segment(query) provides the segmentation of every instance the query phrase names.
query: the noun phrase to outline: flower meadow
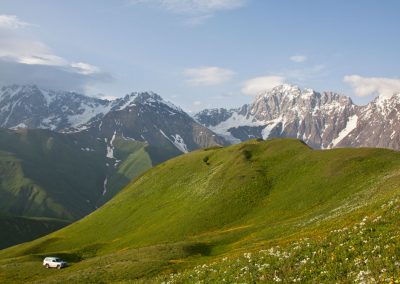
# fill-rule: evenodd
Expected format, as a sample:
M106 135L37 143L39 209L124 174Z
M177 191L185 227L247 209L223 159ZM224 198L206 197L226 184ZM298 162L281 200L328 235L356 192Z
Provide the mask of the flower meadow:
M157 281L165 284L180 283L400 283L400 199L396 198L391 200L350 226L338 228L329 232L322 237L305 237L280 246L272 246L265 249L243 253L234 257L227 256L211 263L199 265L191 269L161 277Z

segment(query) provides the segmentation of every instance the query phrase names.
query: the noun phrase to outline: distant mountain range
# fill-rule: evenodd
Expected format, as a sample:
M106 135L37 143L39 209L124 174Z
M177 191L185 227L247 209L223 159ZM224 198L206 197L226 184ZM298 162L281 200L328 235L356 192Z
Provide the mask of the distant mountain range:
M400 94L394 94L390 99L380 96L365 106L355 105L350 98L333 92L317 92L311 89L301 89L295 86L283 85L274 88L259 95L254 102L235 109L207 109L200 112L195 115L196 120L232 143L236 143L253 138L261 138L265 139L277 137L284 137L297 138L302 140L312 147L324 149L338 147L378 147L400 150Z
M72 92L45 90L33 85L13 85L0 88L0 127L9 129L28 128L32 129L41 128L66 133L87 131L97 138L106 138L110 141L115 134L130 139L160 146L171 145L178 151L183 153L203 147L211 146L217 144L225 144L223 140L206 128L199 124L185 112L171 103L164 100L158 95L151 92L133 93L112 101L99 99Z

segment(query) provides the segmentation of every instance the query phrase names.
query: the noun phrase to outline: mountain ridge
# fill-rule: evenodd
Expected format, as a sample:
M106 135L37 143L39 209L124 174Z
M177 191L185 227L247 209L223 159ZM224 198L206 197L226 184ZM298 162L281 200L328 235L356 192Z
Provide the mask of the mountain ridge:
M206 147L218 144L224 144L224 141L196 122L182 109L167 101L157 94L152 92L133 92L115 100L107 100L91 97L74 92L48 90L39 88L35 85L12 85L1 87L0 92L0 127L11 129L26 128L37 129L47 129L59 132L68 133L87 131L110 140L115 130L122 136L157 145L170 143L180 152L184 153L202 147ZM102 129L103 123L108 125L108 129ZM150 131L153 137L147 137ZM179 124L179 119L185 122ZM156 126L163 125L163 129ZM152 125L147 121L151 121ZM153 128L152 132L149 128Z
M395 94L391 98L379 97L364 106L355 105L350 97L332 92L317 92L311 89L301 89L297 86L287 85L281 85L264 92L257 96L252 104L246 104L239 108L229 110L221 108L201 111L194 116L197 121L233 143L259 137L264 139L282 137L301 139L314 148L323 149L338 147L378 147L400 150L399 116L395 115L400 111L400 96ZM376 131L382 127L383 131Z

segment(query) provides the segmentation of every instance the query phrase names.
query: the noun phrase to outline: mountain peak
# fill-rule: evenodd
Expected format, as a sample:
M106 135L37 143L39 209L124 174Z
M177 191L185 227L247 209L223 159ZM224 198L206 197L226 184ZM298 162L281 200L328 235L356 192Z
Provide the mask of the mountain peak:
M315 94L316 92L312 89L308 88L302 89L298 86L297 85L283 84L263 92L256 99L256 100L260 100L260 99L273 96L288 97L309 97Z
M150 91L151 92L133 92L127 96L134 100L140 101L145 102L143 101L150 102L154 102L158 101L161 102L163 101L162 97L155 93Z

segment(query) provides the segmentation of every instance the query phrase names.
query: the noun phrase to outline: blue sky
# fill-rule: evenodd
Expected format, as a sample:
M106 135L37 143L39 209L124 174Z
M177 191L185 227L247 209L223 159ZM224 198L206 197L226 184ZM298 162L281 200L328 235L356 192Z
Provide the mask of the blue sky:
M154 91L188 111L196 111L208 107L234 107L252 101L254 96L261 91L282 83L288 83L323 91L336 91L351 96L356 103L365 104L378 94L389 96L394 92L400 92L400 16L400 1L394 0L175 0L84 0L36 1L0 0L0 84L21 83L33 83L50 88L81 91L94 96L119 97L133 91Z

